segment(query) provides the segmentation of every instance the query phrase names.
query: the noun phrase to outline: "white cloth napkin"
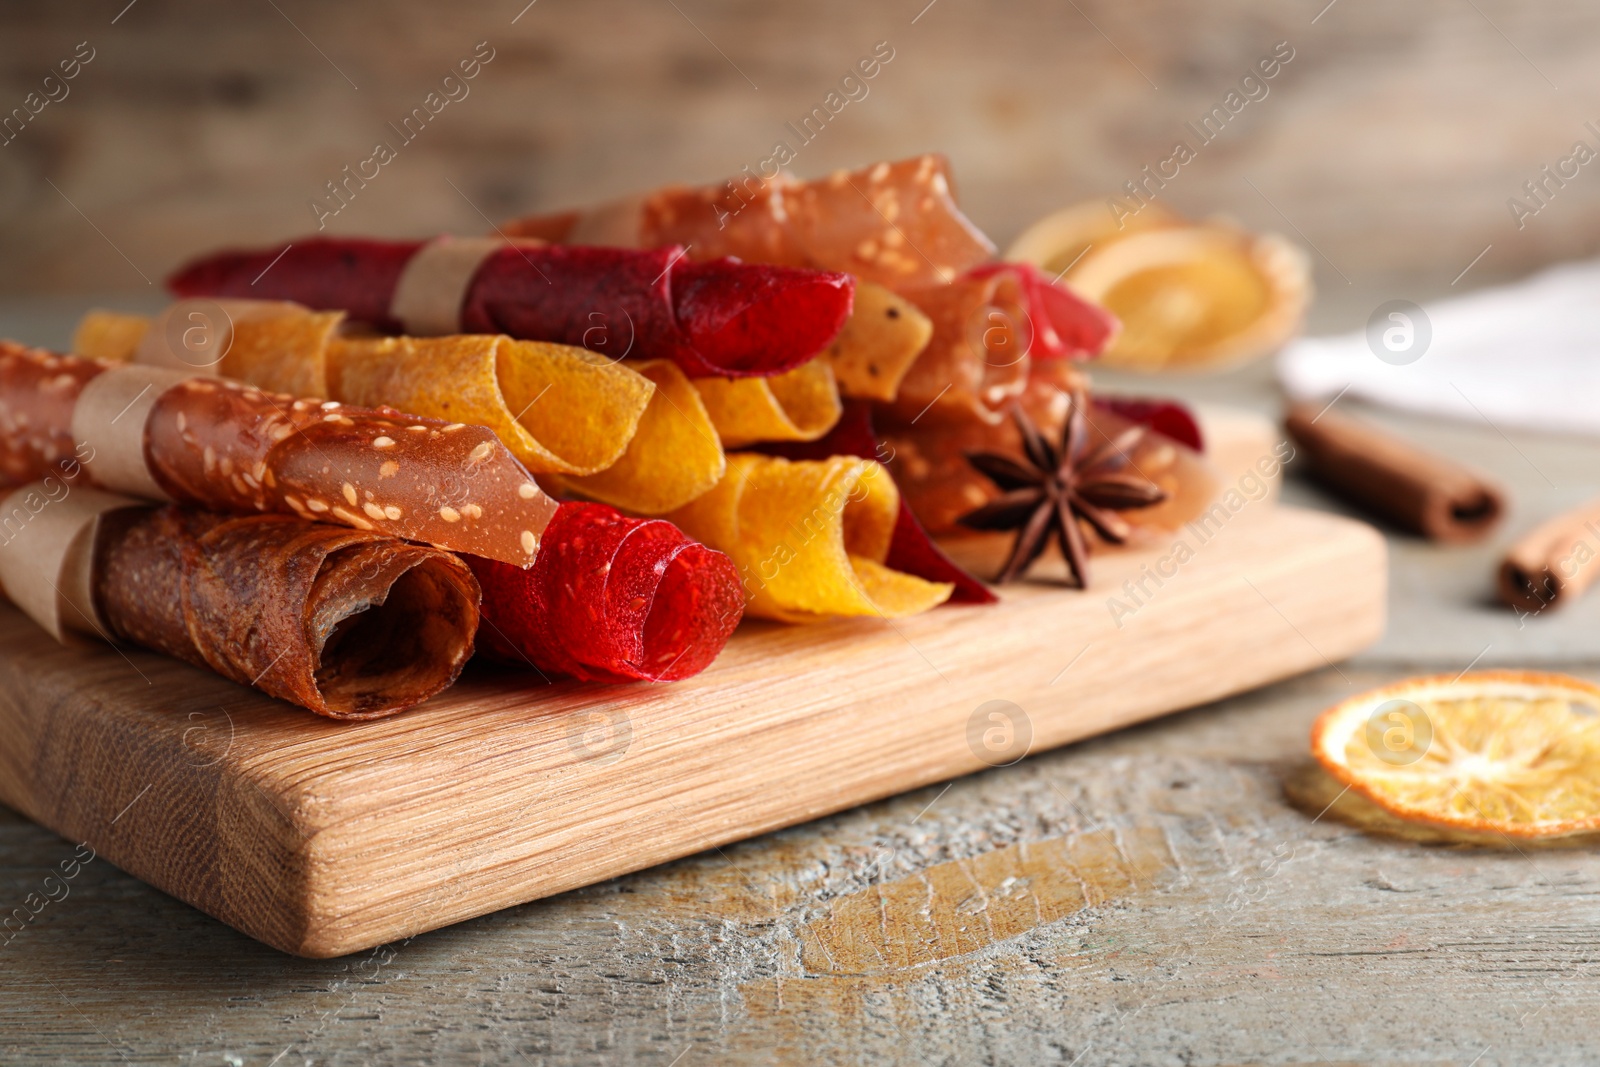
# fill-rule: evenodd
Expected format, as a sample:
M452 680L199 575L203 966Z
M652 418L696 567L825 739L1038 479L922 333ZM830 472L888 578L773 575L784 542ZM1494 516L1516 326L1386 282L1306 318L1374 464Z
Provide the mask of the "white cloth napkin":
M1286 392L1295 400L1328 400L1340 394L1402 409L1508 427L1600 435L1600 260L1557 266L1516 284L1478 291L1422 305L1420 317L1414 307L1378 308L1366 331L1342 336L1301 339L1279 356L1277 374ZM1419 344L1425 332L1432 332L1424 349Z

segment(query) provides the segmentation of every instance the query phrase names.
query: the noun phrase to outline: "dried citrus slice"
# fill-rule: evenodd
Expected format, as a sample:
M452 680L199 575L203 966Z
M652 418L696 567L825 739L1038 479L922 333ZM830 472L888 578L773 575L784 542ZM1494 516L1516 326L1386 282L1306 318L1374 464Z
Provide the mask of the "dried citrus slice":
M1301 250L1278 235L1256 235L1219 221L1191 225L1167 213L1141 212L1120 229L1108 222L1103 206L1097 216L1074 209L1045 220L1020 237L1011 254L1055 273L1078 295L1103 306L1121 321L1123 329L1100 358L1105 365L1142 372L1215 369L1271 354L1298 331L1311 295L1309 260Z
M1032 263L1054 278L1076 265L1090 249L1117 241L1136 232L1159 228L1188 225L1187 220L1156 202L1149 203L1137 213L1117 216L1102 201L1086 201L1056 212L1034 223L1015 240L1004 256L1006 260Z
M1437 676L1412 679L1356 696L1324 711L1312 729L1312 754L1336 779L1393 814L1427 824L1525 838L1553 837L1600 830L1600 686L1561 674L1486 670L1455 677Z

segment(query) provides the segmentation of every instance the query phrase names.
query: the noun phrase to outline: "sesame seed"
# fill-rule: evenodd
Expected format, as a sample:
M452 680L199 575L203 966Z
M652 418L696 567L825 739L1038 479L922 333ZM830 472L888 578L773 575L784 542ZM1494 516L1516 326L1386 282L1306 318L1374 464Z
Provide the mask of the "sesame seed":
M391 521L398 521L402 516L402 511L398 506L388 505L383 508L383 514Z
M446 505L439 508L439 514L445 521L453 523L459 521L461 517L460 513L452 507Z
M394 460L387 460L380 466L379 473L381 478L386 478L391 477L396 474L399 468L398 462Z
M478 462L488 457L492 447L489 441L484 441L475 446L469 454L467 459L471 462Z
M354 486L350 482L345 482L342 487L342 491L345 498L348 503L353 506L358 503L358 497Z
M462 508L464 514L470 518L475 519L481 518L483 514L483 509L478 505L474 503L469 503Z
M519 486L518 491L519 495L522 499L529 500L533 499L539 495L539 490L537 486L531 482L524 482Z
M443 427L442 432L452 432L460 429L464 427L465 423L453 423Z
M295 428L287 424L282 424L273 428L270 435L274 442L280 442L295 432Z
M305 505L311 511L320 513L329 511L329 505L320 499L314 498L308 498Z
M185 431L187 427L187 421L185 413L181 411L176 415L176 425L179 432L181 433Z
M340 403L336 401L325 401L320 406L321 410L326 411L332 411L337 409L340 407Z
M360 516L339 507L332 508L331 514L353 527L364 530L370 530L374 529L371 523Z
M363 505L363 511L372 518L378 520L383 520L386 516L384 509L372 502L368 502Z
M411 425L407 426L408 432L426 432L428 428L424 425L417 424L419 425Z
M527 530L522 530L520 536L521 544L525 552L531 555L535 553L537 546L537 539L531 531Z
M393 447L395 443L393 439L387 436L379 436L373 442L373 446L379 449Z

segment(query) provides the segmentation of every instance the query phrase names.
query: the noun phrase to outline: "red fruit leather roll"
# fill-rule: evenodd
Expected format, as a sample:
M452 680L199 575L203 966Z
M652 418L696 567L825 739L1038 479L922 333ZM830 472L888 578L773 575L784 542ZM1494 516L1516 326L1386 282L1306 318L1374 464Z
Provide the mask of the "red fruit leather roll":
M547 532L547 544L531 568L522 570L484 559L468 558L484 592L480 648L490 656L513 663L531 663L542 672L595 681L675 681L698 673L716 659L743 615L744 598L737 570L729 557L690 539L668 521L631 519L602 504L563 502Z
M233 516L171 506L122 510L105 516L95 543L94 600L112 635L210 669L228 678L335 719L369 719L389 715L427 699L452 684L471 654L478 621L478 589L469 567L450 553L366 532L276 515Z
M993 263L974 268L966 277L981 280L1001 274L1012 275L1020 282L1024 293L1027 324L1024 334L1029 341L1028 355L1034 359L1085 359L1098 356L1120 329L1120 323L1109 311L1056 284L1035 266L1021 263Z
M1090 398L1096 408L1111 412L1173 439L1199 453L1205 452L1202 433L1194 414L1180 401L1157 398L1095 395Z
M0 470L12 485L59 473L75 477L80 462L96 485L148 499L165 499L220 511L283 513L432 544L526 566L535 556L541 535L556 507L490 429L405 415L392 409L367 409L270 393L222 379L191 377L156 367L122 366L0 343Z
M258 251L226 251L189 263L167 281L177 295L291 300L314 308L342 310L385 331L418 334L487 333L587 347L615 358L673 359L691 376L770 376L787 371L815 356L836 336L853 307L854 280L845 274L722 260L700 263L685 260L683 248L634 249L546 246L536 243L441 239L435 242L311 238Z
M946 603L986 604L998 602L998 597L982 582L950 559L934 542L907 503L902 492L899 513L885 565L892 569L931 581L951 583L956 587ZM817 441L775 443L758 446L753 450L794 460L818 460L834 455L850 455L892 464L892 454L887 458L874 430L869 402L861 400L846 400L843 414L833 430Z

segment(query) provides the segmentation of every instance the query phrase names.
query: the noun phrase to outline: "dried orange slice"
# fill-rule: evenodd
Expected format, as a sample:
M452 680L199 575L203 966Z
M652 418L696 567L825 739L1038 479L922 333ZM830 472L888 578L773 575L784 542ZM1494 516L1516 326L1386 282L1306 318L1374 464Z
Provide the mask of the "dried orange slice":
M1600 830L1600 686L1562 674L1513 671L1485 671L1460 675L1415 678L1356 696L1323 712L1312 729L1312 755L1338 780L1396 816L1432 825L1525 838L1555 837Z
M1037 223L1016 242L1008 255L1057 274L1077 294L1102 305L1118 317L1124 327L1100 359L1104 365L1142 372L1213 370L1265 356L1282 346L1298 331L1311 296L1310 262L1300 249L1278 235L1257 235L1218 220L1194 225L1151 205L1118 228L1103 205L1082 205Z

